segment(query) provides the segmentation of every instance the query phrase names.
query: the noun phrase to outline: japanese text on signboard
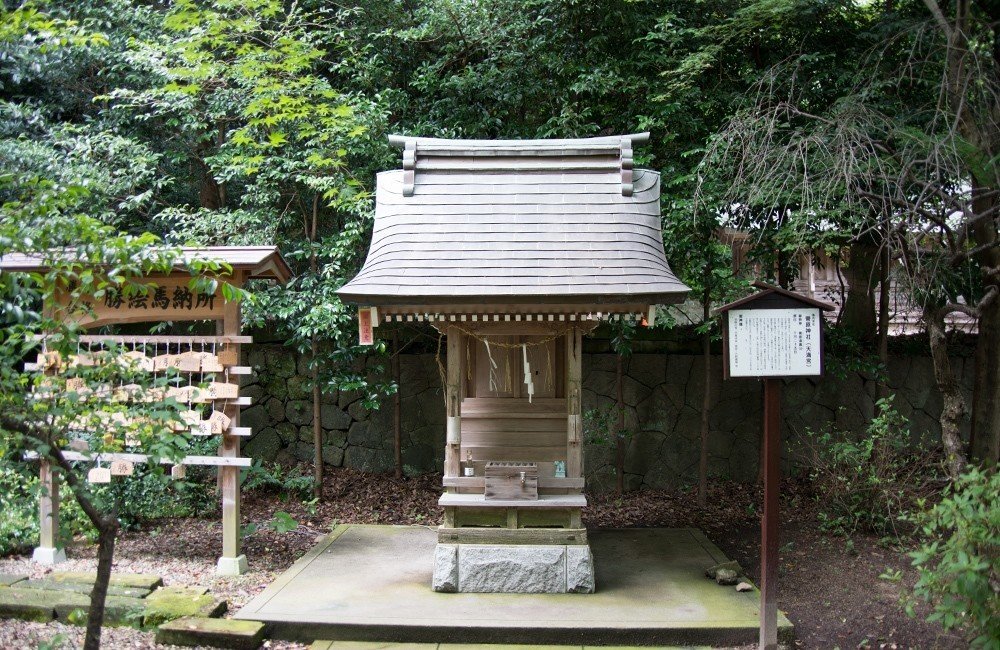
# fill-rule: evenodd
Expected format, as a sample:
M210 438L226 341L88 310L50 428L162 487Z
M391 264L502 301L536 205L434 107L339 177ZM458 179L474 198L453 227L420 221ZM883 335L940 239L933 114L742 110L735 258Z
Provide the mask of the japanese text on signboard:
M104 295L103 306L109 309L140 309L145 310L154 309L165 310L169 309L190 311L203 308L210 310L214 309L216 296L208 293L194 292L187 286L164 287L160 285L146 294L136 293L127 297L118 291L110 290Z
M820 311L816 308L795 308L791 309L759 309L733 310L728 313L729 325L729 375L733 377L816 376L821 375L820 344Z

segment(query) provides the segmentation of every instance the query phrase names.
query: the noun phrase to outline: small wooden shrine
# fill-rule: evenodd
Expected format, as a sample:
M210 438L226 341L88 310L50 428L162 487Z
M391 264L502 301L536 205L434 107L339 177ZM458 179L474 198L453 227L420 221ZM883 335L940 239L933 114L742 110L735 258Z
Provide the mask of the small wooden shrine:
M606 319L652 320L655 306L681 301L689 290L672 273L665 258L660 225L658 173L633 168L633 146L648 140L648 134L583 139L520 141L465 141L393 136L389 140L403 149L402 169L380 173L377 180L375 224L368 258L358 275L338 292L344 300L361 306L362 325L394 321L427 322L448 339L445 377L447 422L442 505L445 519L439 531L432 588L439 591L522 592L593 592L593 564L580 511L586 506L582 450L581 387L582 337Z
M128 296L111 291L89 302L89 309L71 311L66 299L59 297L44 307L51 316L92 328L124 324L190 321L213 321L216 333L201 335L133 335L87 334L79 336L79 349L72 359L52 359L43 337L38 362L27 367L50 374L62 372L76 364L92 365L107 356L111 349L128 357L129 364L155 374L169 367L177 371L180 384L169 389L166 395L188 405L184 416L193 436L218 436L218 455L188 456L172 468L172 475L183 478L186 465L218 466L222 503L223 545L216 572L225 575L237 575L247 571L247 560L241 551L239 469L250 465L250 459L240 457L240 439L252 435L249 428L239 426L240 409L251 404L249 397L239 395L239 376L251 374L251 368L239 365L241 345L253 342L250 337L241 335L241 303L226 300L220 286L224 282L240 289L250 279L264 279L285 283L292 274L276 247L212 247L181 249L182 258L210 260L229 266L225 273L220 273L214 294L191 287L192 275L184 268L136 279L151 288L146 292ZM53 564L66 560L59 541L59 485L48 461L39 461L43 489L40 501L40 542L34 553L35 562ZM95 464L100 483L109 481L114 474L130 474L132 465L149 461L138 440L124 440L124 451L103 453L66 449L61 452L67 460ZM32 272L45 269L45 257L15 254L0 257L0 272Z

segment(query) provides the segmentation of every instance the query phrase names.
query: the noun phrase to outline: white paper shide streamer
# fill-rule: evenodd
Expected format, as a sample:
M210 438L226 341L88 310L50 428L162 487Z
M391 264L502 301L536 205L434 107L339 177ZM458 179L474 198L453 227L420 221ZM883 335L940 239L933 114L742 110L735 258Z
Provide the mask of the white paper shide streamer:
M535 389L533 382L533 378L528 358L527 348L527 344L522 344L523 357L524 373L525 378L524 382L527 388L527 392L529 401L529 404L532 403L532 399Z

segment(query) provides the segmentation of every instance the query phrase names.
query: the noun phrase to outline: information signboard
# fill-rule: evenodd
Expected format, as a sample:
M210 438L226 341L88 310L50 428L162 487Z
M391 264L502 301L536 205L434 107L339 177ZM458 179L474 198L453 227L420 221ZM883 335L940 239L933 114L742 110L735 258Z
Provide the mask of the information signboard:
M821 342L820 309L813 307L760 309L734 309L728 312L728 373L730 377L770 377L819 376L821 372Z
M78 324L89 328L111 324L148 322L207 320L218 320L223 318L226 302L218 290L211 294L190 289L191 275L186 274L177 276L144 278L143 283L149 285L146 293L135 292L129 295L110 288L106 290L101 298L83 297L86 309L65 316ZM57 308L65 311L70 305L69 295L60 292L56 297Z
M717 313L723 316L723 351L725 377L763 378L764 392L762 446L761 460L763 465L764 493L761 530L761 619L759 647L763 650L777 649L777 623L778 527L781 427L781 378L822 376L822 311L831 311L833 306L778 287L756 282L759 292L719 308Z

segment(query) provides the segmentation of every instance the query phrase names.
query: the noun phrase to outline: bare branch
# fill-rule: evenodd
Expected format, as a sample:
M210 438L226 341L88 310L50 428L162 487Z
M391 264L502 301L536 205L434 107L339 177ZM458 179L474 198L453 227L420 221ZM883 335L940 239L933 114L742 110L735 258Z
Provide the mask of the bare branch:
M952 38L953 32L952 28L942 11L936 0L923 0L925 5L928 9L941 29L949 40Z

